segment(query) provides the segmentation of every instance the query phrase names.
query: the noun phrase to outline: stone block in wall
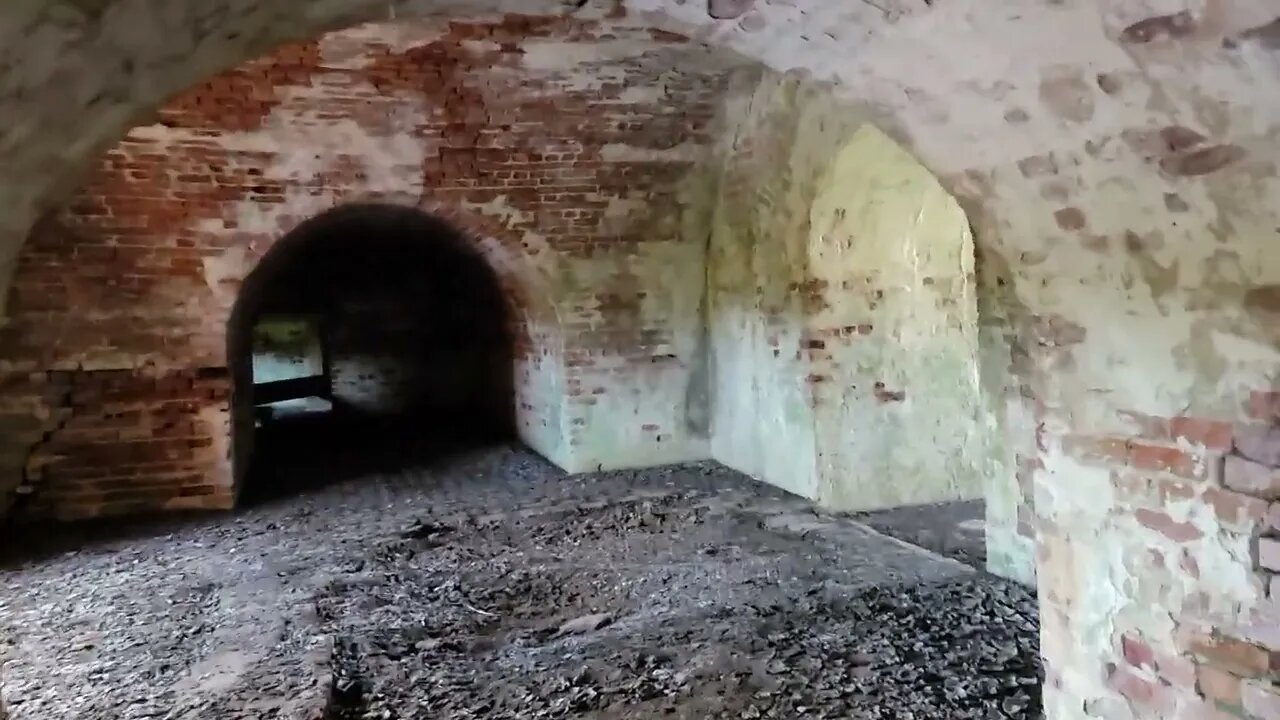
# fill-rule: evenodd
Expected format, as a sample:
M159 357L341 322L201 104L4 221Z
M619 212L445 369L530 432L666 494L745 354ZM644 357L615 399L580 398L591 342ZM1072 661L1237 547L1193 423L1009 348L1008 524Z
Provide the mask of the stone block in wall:
M1258 551L1259 559L1259 563L1262 568L1280 573L1280 539L1268 537L1264 537L1259 540L1259 547Z
M1234 446L1237 453L1243 457L1258 463L1273 466L1280 466L1280 426L1274 425L1249 424L1240 426L1236 429Z
M1280 468L1253 461L1243 457L1234 455L1226 457L1223 479L1224 484L1234 490L1270 500L1280 499Z

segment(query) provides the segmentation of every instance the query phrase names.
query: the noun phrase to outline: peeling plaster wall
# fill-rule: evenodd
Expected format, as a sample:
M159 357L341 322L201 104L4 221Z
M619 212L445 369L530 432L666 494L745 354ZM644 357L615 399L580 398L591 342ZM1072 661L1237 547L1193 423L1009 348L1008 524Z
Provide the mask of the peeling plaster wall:
M832 153L856 125L856 117L847 118L821 103L822 94L796 76L740 74L735 95L724 111L733 124L721 135L724 169L716 179L708 267L708 309L711 452L717 460L810 499L820 497L811 388L808 383L808 363L802 351L810 288L808 263L809 217L820 179Z
M858 122L865 114L832 101L829 91L791 75L743 73L724 116L735 119L724 136L722 175L710 179L717 189L708 268L712 452L717 459L835 509L858 510L981 497L985 477L994 470L991 436L998 430L980 391L977 314L972 238L963 210L922 166L871 125Z
M982 497L994 422L987 415L980 389L973 241L965 213L927 170L872 125L864 126L840 148L823 180L811 211L809 261L820 299L806 320L821 487L819 496L830 507L861 510Z

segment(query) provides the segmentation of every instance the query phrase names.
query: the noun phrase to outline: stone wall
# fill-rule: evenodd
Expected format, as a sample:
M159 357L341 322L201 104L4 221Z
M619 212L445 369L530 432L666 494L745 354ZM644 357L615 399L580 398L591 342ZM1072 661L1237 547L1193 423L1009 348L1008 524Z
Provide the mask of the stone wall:
M88 183L64 210L50 217L25 247L12 291L11 321L0 333L14 378L49 368L78 374L154 367L165 373L226 366L226 325L240 282L277 239L296 224L336 204L372 200L436 211L473 237L506 286L521 329L516 376L520 430L528 443L570 470L702 457L706 444L686 427L688 380L696 340L700 250L687 252L676 203L680 179L697 162L731 63L684 39L624 20L510 17L468 22L419 21L360 27L293 46L224 73L177 97L105 154ZM21 479L32 443L19 441L4 479L7 496Z

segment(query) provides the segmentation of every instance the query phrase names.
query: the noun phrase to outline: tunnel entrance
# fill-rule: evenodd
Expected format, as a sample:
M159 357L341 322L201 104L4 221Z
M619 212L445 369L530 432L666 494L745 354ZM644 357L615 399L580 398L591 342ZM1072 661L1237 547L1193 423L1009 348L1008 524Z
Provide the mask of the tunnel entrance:
M276 242L243 283L228 324L228 358L233 380L233 461L240 503L252 503L359 475L421 466L463 450L514 438L513 325L499 277L467 236L444 220L412 208L375 204L342 205L309 219Z

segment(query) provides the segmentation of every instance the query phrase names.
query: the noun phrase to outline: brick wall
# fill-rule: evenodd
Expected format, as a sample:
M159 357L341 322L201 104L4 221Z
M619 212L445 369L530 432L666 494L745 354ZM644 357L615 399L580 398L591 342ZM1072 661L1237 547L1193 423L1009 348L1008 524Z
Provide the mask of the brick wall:
M1073 666L1067 660L1089 645L1078 642L1079 633L1108 632L1111 658L1094 659L1103 666L1105 686L1113 695L1085 696L1085 710L1100 717L1119 717L1123 705L1135 717L1280 719L1280 596L1276 593L1280 557L1280 392L1253 392L1239 422L1182 416L1162 417L1130 413L1130 433L1044 435L1046 466L1075 467L1074 478L1088 493L1098 514L1085 524L1086 509L1068 510L1067 499L1049 490L1053 472L1039 468L1040 502L1036 504L1043 611L1043 648L1050 667L1049 691L1080 692L1080 679L1055 674L1051 668ZM1131 600L1117 612L1111 628L1088 628L1092 608L1074 574L1087 572L1096 583L1108 578ZM1089 526L1107 551L1080 543L1078 533Z
M647 458L660 445L650 427L682 434L687 365L693 361L671 351L690 330L671 322L684 308L644 301L640 277L662 273L679 245L678 182L696 162L730 67L694 43L624 19L505 18L363 26L278 50L269 57L231 70L175 98L106 153L76 198L34 231L21 257L12 291L12 321L0 333L15 379L54 369L62 382L92 386L99 377L131 377L145 366L176 374L226 367L226 324L239 284L280 235L324 209L360 199L437 209L474 237L520 309L522 330L516 371L521 432L534 447L572 469L579 456L611 454L606 444L627 445L629 459ZM45 437L44 425L27 434L38 438L6 449L5 488L20 481L35 444L58 444L59 466L68 471L95 456L104 513L136 509L124 487L168 483L176 492L209 488L208 503L224 502L223 479L208 452L153 473L132 460L89 451L88 445ZM577 437L578 422L601 397L628 411L611 419L620 434L606 439ZM115 431L107 416L114 412L92 402L60 406L81 433ZM127 387L134 411L192 397L172 397L145 382ZM28 507L55 514L81 514L86 505L52 492ZM183 440L208 443L208 429ZM201 411L220 399L201 396ZM22 392L5 401L20 406Z
M44 382L56 390L48 408L56 423L31 448L25 462L26 492L18 498L17 510L25 514L70 519L88 518L105 513L140 513L184 509L229 509L234 499L226 470L229 426L226 410L229 386L224 369L157 371L146 370L51 371Z

